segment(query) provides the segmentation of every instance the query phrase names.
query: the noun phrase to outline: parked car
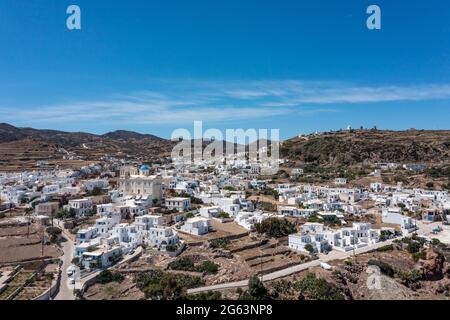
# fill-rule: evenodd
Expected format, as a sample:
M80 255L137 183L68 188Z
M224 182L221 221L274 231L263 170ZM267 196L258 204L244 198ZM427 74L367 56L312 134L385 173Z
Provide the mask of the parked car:
M75 270L75 267L72 265L68 267L67 271L67 275L70 277L74 274Z
M320 266L324 269L327 270L332 270L332 266L331 266L328 264L323 262L321 264L320 262Z

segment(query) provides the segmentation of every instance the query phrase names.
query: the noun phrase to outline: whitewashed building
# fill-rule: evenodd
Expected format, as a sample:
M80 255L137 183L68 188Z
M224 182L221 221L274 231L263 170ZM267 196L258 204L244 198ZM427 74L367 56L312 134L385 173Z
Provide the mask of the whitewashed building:
M119 190L125 195L130 195L137 196L139 195L150 196L152 200L160 201L162 197L162 184L160 176L150 176L150 166L142 165L139 171L134 167L129 166L123 167L120 170Z
M83 216L91 214L93 209L93 204L91 200L89 199L77 199L73 200L69 200L68 204L68 208L74 210L77 216Z
M202 235L206 234L210 231L211 227L211 220L207 218L201 217L194 217L189 219L181 226L180 230L187 233L195 235Z
M176 197L172 198L169 198L165 199L165 205L169 210L173 210L174 209L180 211L186 211L190 209L191 204L191 200L190 198L182 197Z

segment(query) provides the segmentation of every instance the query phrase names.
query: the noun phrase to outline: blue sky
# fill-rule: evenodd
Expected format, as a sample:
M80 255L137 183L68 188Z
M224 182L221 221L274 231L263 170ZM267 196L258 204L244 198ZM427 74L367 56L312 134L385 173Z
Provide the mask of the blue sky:
M113 1L93 0L34 0L28 1L0 0L0 121L20 126L100 133L118 129L132 130L169 137L175 128L193 128L193 120L202 120L205 128L279 128L281 137L286 138L302 133L343 128L348 125L394 129L450 129L450 2L446 0L384 1L345 0L283 1L230 0L222 1L192 0L188 1L146 0ZM366 8L371 4L380 5L382 12L382 31L369 31L366 27ZM66 8L71 4L80 5L82 15L82 31L69 31L66 27Z

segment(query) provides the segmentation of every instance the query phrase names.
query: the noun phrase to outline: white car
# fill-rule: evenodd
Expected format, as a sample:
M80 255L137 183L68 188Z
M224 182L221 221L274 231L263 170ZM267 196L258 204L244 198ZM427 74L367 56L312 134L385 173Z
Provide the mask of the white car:
M323 269L328 270L332 270L332 266L331 266L328 264L324 262L320 263L320 265Z
M70 278L75 272L75 267L72 265L68 267L67 272L67 274Z

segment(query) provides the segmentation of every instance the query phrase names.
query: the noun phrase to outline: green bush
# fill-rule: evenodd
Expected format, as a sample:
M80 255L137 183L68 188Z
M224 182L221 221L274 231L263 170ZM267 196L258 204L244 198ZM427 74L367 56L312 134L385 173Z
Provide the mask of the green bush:
M165 248L167 252L175 252L177 250L177 246L175 245L167 245Z
M397 270L396 272L396 276L401 280L402 284L412 289L416 289L419 285L419 280L423 279L422 278L422 274L417 270L408 271L402 272L404 271Z
M381 247L376 250L378 252L385 252L394 250L394 248L392 244L391 244L389 245L388 245Z
M422 260L426 258L426 251L422 250L418 252L416 252L411 254L414 261L417 262L421 259L422 259Z
M421 247L419 243L413 241L409 243L407 247L407 251L412 254L418 253Z
M304 248L306 249L304 250L307 250L310 254L314 253L314 249L312 245L308 243L309 244L306 244Z
M222 295L221 292L215 291L210 291L206 292L200 292L202 293L188 295L187 299L190 300L203 300L201 301L210 300L220 300L222 299Z
M151 284L152 283L159 281L159 280L162 276L163 272L160 270L150 270L152 271L145 272L141 272L135 275L134 281L139 289L142 290L147 286Z
M208 261L205 261L200 265L196 267L196 270L200 272L205 272L209 274L214 274L218 272L219 266L219 265L213 262L206 260Z
M270 218L265 220L260 223L255 223L255 228L258 233L264 234L270 237L280 238L281 237L286 236L295 232L296 230L295 225L286 219Z
M248 289L240 293L239 298L241 300L266 300L269 298L268 295L268 291L257 275L253 275L249 280Z
M104 284L112 282L122 282L124 279L125 278L121 273L117 272L112 272L109 270L102 270L96 277L96 281L97 283Z
M282 294L288 294L290 293L292 288L292 284L290 281L283 279L273 282L272 286L277 293Z
M191 258L187 257L182 257L178 259L169 263L168 268L174 270L186 271L197 272L205 272L211 274L217 273L219 267L220 266L210 261L205 261L199 265L196 266Z
M61 229L57 227L49 226L48 228L47 226L46 232L50 235L60 235L62 231L61 230Z
M324 279L318 279L315 274L309 273L306 277L298 282L294 285L306 298L314 300L344 300L345 298L338 288L338 287L333 284L328 282Z
M191 199L191 203L194 204L203 204L203 201L201 199L194 197L190 197Z
M321 219L315 214L310 215L307 219L307 222L312 223L318 223L323 222L322 219Z
M279 194L278 191L275 190L271 188L268 188L264 190L263 194L265 195L275 197L273 198L277 199L279 198Z
M182 257L173 261L168 264L168 268L173 270L188 271L195 271L195 268L194 263L192 259L188 257Z
M393 233L391 231L387 230L382 230L380 234L380 241L385 241L390 238L389 237L393 235Z
M216 238L218 239L213 239L209 241L210 247L213 248L218 248L227 249L228 246L230 242L231 241L227 238Z
M219 218L225 219L230 217L231 216L227 213L222 211L222 213L221 211L218 215L218 219Z
M447 166L445 167L440 168L436 167L430 167L426 169L425 170L424 172L430 177L434 179L436 179L444 177L450 177L450 166Z
M441 244L440 240L435 238L433 238L431 244L434 246L440 246Z
M94 187L93 190L87 193L90 196L100 196L102 193L102 189L98 187Z
M68 210L62 209L58 211L58 212L55 216L55 218L60 219L67 219L74 218L76 215L75 209L71 208Z
M153 270L151 271L138 273L135 277L135 282L137 286L145 295L146 299L163 299L165 300L169 299L173 300L178 299L183 299L187 297L186 290L189 288L197 287L203 284L203 283L200 277L196 277L184 274L178 274L166 273L159 270Z
M50 238L50 242L53 243L58 243L61 241L61 237L60 236L62 232L61 229L56 227L50 226L51 227L47 227L46 232L49 234Z
M194 217L194 213L193 212L189 212L186 214L186 218L190 218Z

